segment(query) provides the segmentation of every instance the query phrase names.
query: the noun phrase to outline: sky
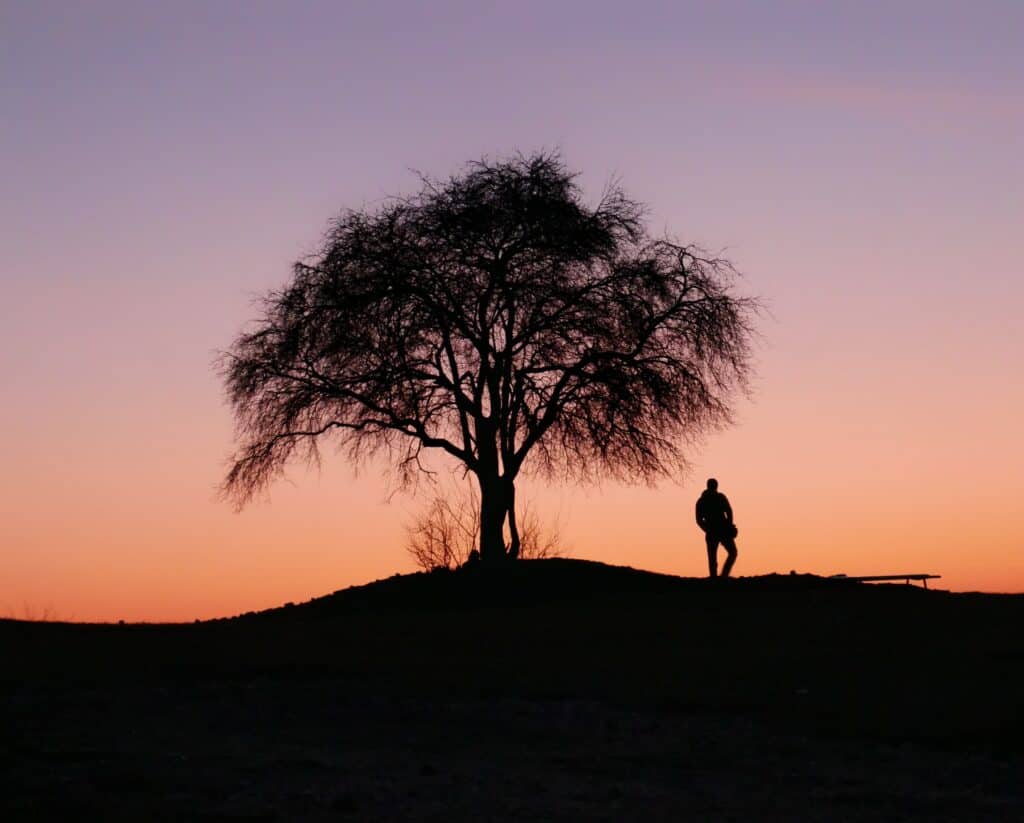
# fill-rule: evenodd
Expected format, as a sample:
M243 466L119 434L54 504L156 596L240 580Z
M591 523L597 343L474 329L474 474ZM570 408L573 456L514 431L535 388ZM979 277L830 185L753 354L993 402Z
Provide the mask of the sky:
M233 444L232 420L212 361L255 316L254 297L287 281L290 263L313 250L332 215L417 189L416 170L443 177L479 157L557 148L593 199L611 177L650 208L650 229L727 254L744 274L738 289L765 300L752 396L736 400L736 423L690 452L691 473L652 487L530 485L522 492L548 520L558 519L569 555L684 575L705 574L706 561L692 506L708 476L717 476L740 525L738 575L795 571L822 574L936 573L952 591L1024 592L1024 326L1024 163L1024 4L1016 2L470 2L20 3L0 0L0 615L73 620L193 620L270 607L414 569L405 549L405 526L424 503L423 496L391 495L384 465L352 466L331 453L318 473L298 465L262 500L237 513L215 495Z

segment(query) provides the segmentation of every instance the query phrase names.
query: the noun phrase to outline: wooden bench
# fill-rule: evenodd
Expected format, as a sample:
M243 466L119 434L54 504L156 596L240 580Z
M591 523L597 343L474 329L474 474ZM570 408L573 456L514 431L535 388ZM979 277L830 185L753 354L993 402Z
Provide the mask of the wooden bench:
M860 576L848 576L844 574L839 574L831 575L830 579L858 582L871 582L894 581L902 580L908 585L913 581L920 581L924 588L928 588L928 579L940 579L942 575L926 574L915 573L915 574L880 575Z

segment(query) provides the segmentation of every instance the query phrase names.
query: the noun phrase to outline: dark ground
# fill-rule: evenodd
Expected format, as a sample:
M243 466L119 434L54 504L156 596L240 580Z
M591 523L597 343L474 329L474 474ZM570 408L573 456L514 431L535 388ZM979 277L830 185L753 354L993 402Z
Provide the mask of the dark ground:
M462 573L396 577L289 608L197 625L106 626L0 621L0 819L269 821L274 820L797 820L1024 821L1024 596L959 594L786 576L719 582L679 579L577 561L521 562L503 576Z

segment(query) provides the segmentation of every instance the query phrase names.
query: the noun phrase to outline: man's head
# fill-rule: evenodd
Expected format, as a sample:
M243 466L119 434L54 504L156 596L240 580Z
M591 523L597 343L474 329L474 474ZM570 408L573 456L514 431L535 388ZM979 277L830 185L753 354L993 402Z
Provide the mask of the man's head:
M707 480L707 489L711 491L716 491L718 487L718 481L712 477Z

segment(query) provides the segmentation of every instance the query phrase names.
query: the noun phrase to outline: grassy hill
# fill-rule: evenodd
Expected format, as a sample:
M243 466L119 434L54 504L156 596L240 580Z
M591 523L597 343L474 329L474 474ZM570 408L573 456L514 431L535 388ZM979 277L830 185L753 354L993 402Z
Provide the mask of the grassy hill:
M955 594L900 585L867 585L793 574L720 581L685 579L578 560L523 561L499 574L476 570L399 576L261 613L188 625L91 625L0 622L0 645L9 664L0 672L0 720L8 731L0 763L19 785L5 791L10 814L28 816L53 809L52 781L63 772L72 800L62 814L96 811L153 817L153 804L171 820L188 803L217 819L333 819L335 815L435 819L624 819L646 802L651 817L745 815L763 808L768 784L790 819L822 819L811 812L848 803L846 819L951 819L935 812L951 808L963 819L1001 819L1005 812L1024 812L1024 596ZM303 801L291 796L299 785L313 793Z

